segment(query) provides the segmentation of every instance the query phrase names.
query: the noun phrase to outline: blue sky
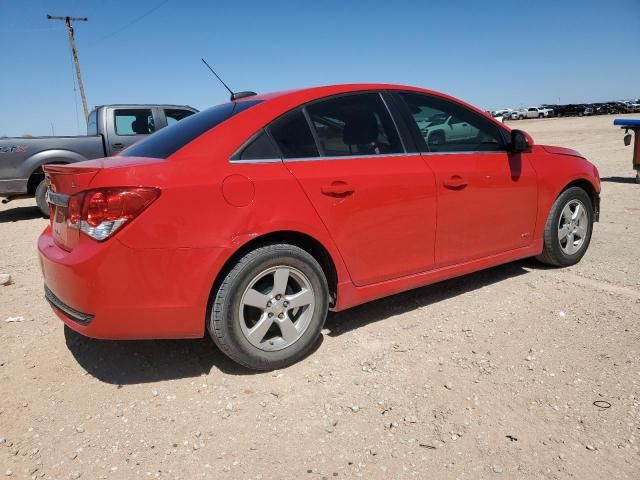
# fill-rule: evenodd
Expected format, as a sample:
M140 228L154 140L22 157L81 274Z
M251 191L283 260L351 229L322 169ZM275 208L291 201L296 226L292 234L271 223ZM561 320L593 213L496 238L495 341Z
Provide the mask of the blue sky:
M634 41L640 29L640 0L576 0L416 1L394 0L235 1L143 0L0 0L0 52L3 67L0 76L0 135L51 134L52 122L57 135L84 133L81 103L74 89L72 65L64 23L46 20L46 14L90 17L88 22L76 24L76 35L88 105L112 103L185 103L201 109L227 100L228 95L199 62L204 55L233 89L263 92L323 84L357 82L388 82L415 85L446 92L486 109L552 103L583 102L640 97L640 67Z

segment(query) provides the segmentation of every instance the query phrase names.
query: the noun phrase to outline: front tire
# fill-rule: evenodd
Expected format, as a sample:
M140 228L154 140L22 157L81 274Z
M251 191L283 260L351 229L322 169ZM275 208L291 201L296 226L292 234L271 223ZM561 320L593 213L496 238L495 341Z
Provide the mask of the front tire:
M308 354L318 339L327 315L329 299L327 281L321 266L309 253L298 247L286 244L274 244L260 247L244 255L225 276L217 289L208 320L208 330L215 343L225 354L238 363L254 370L271 370L285 367L298 361Z
M591 198L581 187L571 187L561 193L552 206L544 231L544 245L542 254L536 257L541 262L549 265L562 267L574 265L579 262L588 249L593 229L593 208Z
M47 188L46 181L43 179L38 185L35 191L35 197L36 203L43 216L46 218L49 218L50 214L49 208L46 197L47 192Z

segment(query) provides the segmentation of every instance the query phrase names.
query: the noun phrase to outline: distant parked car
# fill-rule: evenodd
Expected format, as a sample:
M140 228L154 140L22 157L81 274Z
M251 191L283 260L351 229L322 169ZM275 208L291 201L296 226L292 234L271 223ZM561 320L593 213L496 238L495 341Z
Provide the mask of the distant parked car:
M608 102L604 104L603 109L605 114L616 114L623 113L627 112L627 105L621 102Z
M523 111L519 110L512 110L512 111L505 113L504 117L502 117L506 120L520 120L524 118L524 114Z
M556 116L560 117L563 116L583 116L586 106L582 104L569 104L567 105L558 105L555 110Z
M504 108L506 109L501 109L493 111L491 113L493 117L504 117L508 114L513 111L513 110L509 108Z
M640 112L640 103L636 103L635 101L626 101L628 102L624 102L629 113L633 113Z
M2 203L6 203L15 198L35 196L38 207L45 216L49 216L49 209L45 197L47 189L44 180L43 165L54 163L66 164L115 155L127 147L168 125L172 124L197 112L193 107L179 105L140 105L123 104L98 106L88 115L87 136L72 136L16 138L0 138L0 197L6 197Z
M543 118L548 117L553 110L545 108L539 107L528 107L524 112L524 117L529 119L534 118Z

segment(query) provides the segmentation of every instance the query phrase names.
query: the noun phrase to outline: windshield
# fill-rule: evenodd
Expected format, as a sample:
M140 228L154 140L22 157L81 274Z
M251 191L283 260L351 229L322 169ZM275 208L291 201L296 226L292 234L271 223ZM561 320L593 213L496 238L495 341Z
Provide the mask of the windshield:
M190 116L172 125L160 130L122 152L120 156L131 157L167 158L181 148L207 131L213 128L237 114L261 102L259 99L254 101L231 102L215 106Z

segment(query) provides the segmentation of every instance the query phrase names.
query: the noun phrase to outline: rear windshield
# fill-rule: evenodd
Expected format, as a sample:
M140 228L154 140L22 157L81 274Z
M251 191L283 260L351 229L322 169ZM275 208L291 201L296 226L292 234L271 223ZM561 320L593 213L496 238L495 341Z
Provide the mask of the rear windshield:
M231 102L215 106L190 116L170 126L160 130L122 152L120 156L131 157L167 158L185 145L209 130L235 115L261 102L259 99L253 101Z

